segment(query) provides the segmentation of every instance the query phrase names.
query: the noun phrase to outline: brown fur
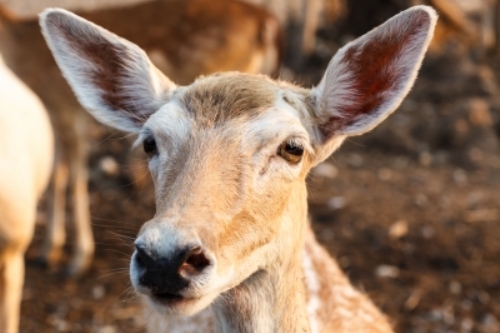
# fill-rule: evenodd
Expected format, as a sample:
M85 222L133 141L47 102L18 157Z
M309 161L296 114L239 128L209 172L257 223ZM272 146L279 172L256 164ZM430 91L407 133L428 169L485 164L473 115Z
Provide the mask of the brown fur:
M281 30L273 23L275 19L271 14L257 7L231 0L219 0L211 1L208 7L206 0L160 0L121 9L104 10L99 12L84 14L83 17L135 43L148 52L152 50L159 50L168 58L169 68L161 68L175 83L188 84L200 75L229 70L252 71L250 67L251 58L257 52L263 52L271 45L276 46L281 53ZM267 39L266 29L275 29L274 33L269 34L271 40ZM128 23L131 16L135 18L135 24ZM139 24L140 19L145 22Z
M318 314L318 318L322 323L327 323L323 330L325 332L365 332L366 329L362 321L346 321L342 314L335 309L341 308L350 309L353 316L363 318L378 324L373 325L370 332L377 333L387 332L391 330L383 317L377 313L375 309L366 296L359 293L353 288L348 279L341 270L336 261L331 260L327 251L313 240L314 234L309 227L306 235L305 250L312 260L313 266L317 272L322 272L322 274L318 274L319 282L319 297L323 302Z
M256 116L272 106L274 102L276 92L278 88L274 82L264 77L257 77L249 75L242 75L235 73L222 73L220 74L196 80L182 97L181 102L184 107L195 116L198 125L213 126L238 117L249 117Z

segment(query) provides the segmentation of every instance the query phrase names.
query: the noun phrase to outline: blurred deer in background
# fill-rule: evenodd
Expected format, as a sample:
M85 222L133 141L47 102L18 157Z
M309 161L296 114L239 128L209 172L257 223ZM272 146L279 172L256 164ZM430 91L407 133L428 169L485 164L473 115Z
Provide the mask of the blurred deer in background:
M146 3L124 8L102 10L83 15L135 42L146 50L161 68L175 81L181 84L188 84L198 76L224 70L238 70L243 72L273 74L279 66L281 47L281 29L277 20L265 10L252 5L230 0L212 0L208 3L204 0L165 0ZM78 274L84 271L90 263L94 248L90 218L87 188L88 176L87 164L88 154L87 117L60 73L41 35L38 22L34 20L21 20L4 7L0 7L0 49L4 54L6 64L39 96L49 111L56 131L58 151L51 188L52 212L41 257L44 262L53 263L59 259L65 239L65 207L66 189L69 185L73 206L76 241L74 245L74 252L69 269L69 274Z
M431 50L440 52L448 41L455 39L466 45L472 45L480 47L485 51L492 50L496 45L498 48L498 38L500 25L496 22L499 14L499 2L496 0L409 0L409 4L413 5L424 4L428 4L433 6L437 10L441 17L439 24L437 25L434 39L431 45Z
M43 105L36 95L27 88L5 65L0 56L0 333L14 333L18 331L20 307L24 278L24 254L32 238L35 226L37 202L48 184L53 164L54 148L54 139L49 117Z
M241 0L246 2L256 4L264 7L271 11L280 21L283 27L288 29L287 37L288 51L288 55L291 59L293 65L298 65L303 58L312 54L315 48L316 40L316 33L318 28L330 25L344 15L346 11L346 5L345 0Z
M343 47L332 59L320 84L311 90L263 76L229 72L200 78L190 85L178 86L160 72L139 47L98 26L64 10L54 9L45 11L41 17L42 29L57 62L81 103L99 121L118 129L137 134L149 159L149 167L155 183L156 216L143 225L135 242L136 250L132 257L130 271L133 286L157 314L148 323L149 332L205 332L214 324L218 332L392 332L386 319L364 295L354 289L336 263L317 242L307 220L307 193L305 179L310 169L330 156L346 138L364 133L374 128L397 108L412 86L434 30L437 15L430 7L418 6L401 13L370 32ZM212 304L213 313L203 309ZM199 313L191 319L181 318Z

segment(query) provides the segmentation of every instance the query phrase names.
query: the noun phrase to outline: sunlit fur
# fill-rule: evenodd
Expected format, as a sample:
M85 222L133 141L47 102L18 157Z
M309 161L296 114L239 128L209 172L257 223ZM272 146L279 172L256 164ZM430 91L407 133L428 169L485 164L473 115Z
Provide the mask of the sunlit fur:
M312 91L266 77L230 72L199 78L189 86L175 87L168 83L149 90L150 82L163 82L152 65L141 66L149 61L141 58L137 66L132 66L129 60L142 55L135 46L73 15L60 10L48 10L42 16L42 27L58 63L81 101L93 115L107 124L139 134L139 141L152 136L156 141L158 152L149 158L156 191L156 215L143 225L136 240L137 245L150 248L158 257L169 258L176 250L192 244L200 245L211 264L191 279L189 285L179 292L183 299L166 304L158 301L140 281L140 270L133 256L130 270L132 283L156 314L147 328L152 332L169 332L169 321L177 331L190 332L196 322L198 332L213 326L219 332L392 332L388 321L363 294L353 288L336 263L316 241L307 218L307 193L305 179L310 169L331 154L348 135L357 135L370 130L397 108L413 83L434 28L437 14L428 7L418 6L404 12L347 46L330 64L320 85ZM302 160L292 163L278 153L283 142L291 142L303 148ZM137 117L140 108L127 108L125 101L162 101L157 109L149 107L150 116L145 119ZM97 41L114 62L108 72L92 50ZM140 89L127 89L121 80L109 81L111 74L142 85ZM77 62L68 62L65 51L83 58ZM109 93L114 101L125 107L122 111L110 102ZM188 324L178 316L195 315ZM94 61L101 67L95 72ZM210 303L212 312L204 310ZM124 51L126 56L122 62L120 56Z
M54 155L54 142L52 130L47 113L42 104L38 99L4 64L0 55L0 332L13 333L18 332L20 305L24 279L24 253L30 243L34 231L37 202L48 183Z

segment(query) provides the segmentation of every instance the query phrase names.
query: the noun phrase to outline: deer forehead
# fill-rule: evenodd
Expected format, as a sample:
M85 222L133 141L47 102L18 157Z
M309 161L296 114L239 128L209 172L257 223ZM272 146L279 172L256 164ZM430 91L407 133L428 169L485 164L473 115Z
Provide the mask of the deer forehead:
M223 73L199 79L189 86L178 88L173 94L171 101L166 104L147 121L143 130L143 135L152 131L158 140L168 142L167 146L171 149L186 141L188 137L199 136L203 133L209 140L212 135L216 140L225 139L240 142L242 148L249 148L253 146L259 149L285 139L290 136L302 140L305 146L309 148L309 133L308 124L310 120L308 105L309 96L306 91L289 85L284 86L279 82L271 80L264 76L255 76L236 73Z
M279 87L271 80L263 76L259 76L245 75L237 73L222 73L220 74L201 78L196 81L186 89L180 98L181 103L194 117L199 126L214 127L235 118L255 116L269 108L274 104Z

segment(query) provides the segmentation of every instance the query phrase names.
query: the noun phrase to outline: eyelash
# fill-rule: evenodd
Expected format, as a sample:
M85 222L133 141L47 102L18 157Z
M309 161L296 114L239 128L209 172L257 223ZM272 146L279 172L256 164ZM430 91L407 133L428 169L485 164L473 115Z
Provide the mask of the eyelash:
M277 153L280 156L290 164L295 165L301 162L304 153L304 149L302 144L296 140L292 139L288 139L283 141L278 148Z
M156 155L158 151L157 150L156 140L155 140L154 136L150 135L150 136L145 137L143 141L143 149L144 151L150 158Z

